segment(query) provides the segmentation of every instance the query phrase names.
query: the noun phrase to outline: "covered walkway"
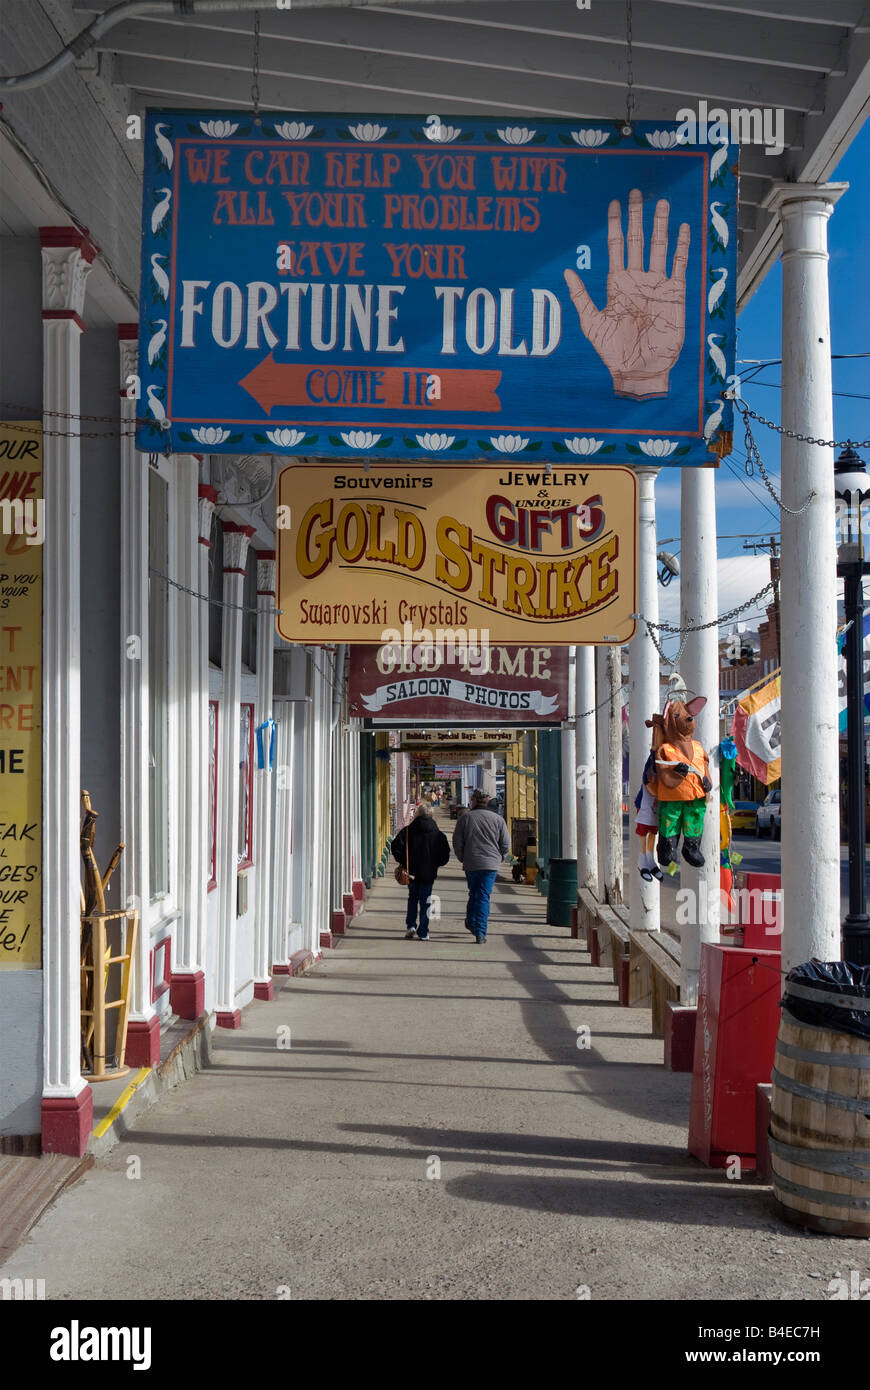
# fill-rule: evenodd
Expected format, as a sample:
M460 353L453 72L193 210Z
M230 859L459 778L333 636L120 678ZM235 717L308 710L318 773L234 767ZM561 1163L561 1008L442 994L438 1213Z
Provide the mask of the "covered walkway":
M835 1271L866 1264L865 1243L816 1237L783 1225L769 1212L769 1189L703 1169L685 1154L690 1078L661 1068L662 1043L648 1037L648 1011L619 1008L609 970L594 967L567 929L546 926L543 898L502 871L494 893L490 941L478 949L463 929L464 882L453 858L439 881L441 915L428 944L404 940L404 893L390 876L379 881L350 935L306 976L290 980L272 1002L253 1002L240 1032L217 1032L212 1065L166 1098L48 1212L0 1274L45 1278L47 1298L213 1298L292 1299L575 1299L584 1285L593 1299L820 1299ZM589 1027L591 1047L577 1048L578 1028Z

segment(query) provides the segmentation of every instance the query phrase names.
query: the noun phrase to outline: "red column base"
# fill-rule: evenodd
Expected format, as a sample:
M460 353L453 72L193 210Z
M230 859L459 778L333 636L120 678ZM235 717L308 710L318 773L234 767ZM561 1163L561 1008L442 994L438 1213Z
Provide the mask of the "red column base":
M598 966L600 962L600 954L598 934L597 930L594 926L590 926L588 933L588 943L590 955L590 964L594 966Z
M156 1014L145 1020L130 1020L128 1026L124 1060L127 1065L139 1068L157 1066L160 1060L160 1024Z
M170 1003L172 1010L178 1017L191 1020L198 1019L204 1011L204 972L198 970L193 972L172 974L170 978Z
M352 883L352 895L355 902L355 914L362 911L365 899L365 886L363 880L354 880Z
M621 956L618 961L618 999L621 1006L629 1007L630 961L628 956Z
M769 1131L772 1107L772 1084L757 1083L756 1088L756 1174L764 1183L772 1183L772 1171L769 1141Z
M241 1029L241 1014L239 1009L228 1011L216 1011L216 1026L229 1029Z
M331 932L320 932L319 943L321 949L331 949L334 944L334 939Z
M284 975L291 976L293 972L292 970L292 966L289 962L285 964L274 964L272 967L272 971L273 975Z
M355 913L355 901L352 894L344 894L342 899L344 914L347 919L351 919Z
M571 915L570 934L571 938L575 940L579 938L579 909L575 907L571 909Z
M254 987L254 998L258 1000L269 1001L274 999L274 982L270 979L267 981L255 982Z
M93 1095L90 1085L86 1084L81 1092L75 1097L44 1097L41 1104L41 1147L43 1153L55 1153L78 1157L85 1155L93 1123Z
M345 935L348 923L348 917L345 911L340 910L332 911L331 920L331 931L333 935Z
M692 1072L694 1064L695 1038L697 1015L697 1007L678 1005L668 1000L665 1018L664 1061L665 1068L674 1072Z

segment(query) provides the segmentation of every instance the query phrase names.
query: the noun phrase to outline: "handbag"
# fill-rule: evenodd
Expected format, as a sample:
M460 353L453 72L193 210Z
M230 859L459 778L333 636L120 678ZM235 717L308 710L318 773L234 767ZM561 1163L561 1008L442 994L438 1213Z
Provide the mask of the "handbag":
M406 842L405 865L400 864L396 866L394 873L397 882L402 886L407 886L411 880L411 876L409 870L409 831L410 827L406 827Z

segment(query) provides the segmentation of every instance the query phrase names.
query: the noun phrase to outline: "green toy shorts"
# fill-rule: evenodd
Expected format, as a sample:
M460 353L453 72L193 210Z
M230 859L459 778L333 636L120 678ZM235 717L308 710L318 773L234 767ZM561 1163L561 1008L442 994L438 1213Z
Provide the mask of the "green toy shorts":
M706 797L687 801L659 802L658 813L658 827L660 835L666 838L677 837L680 833L691 838L698 838L702 834L706 809Z

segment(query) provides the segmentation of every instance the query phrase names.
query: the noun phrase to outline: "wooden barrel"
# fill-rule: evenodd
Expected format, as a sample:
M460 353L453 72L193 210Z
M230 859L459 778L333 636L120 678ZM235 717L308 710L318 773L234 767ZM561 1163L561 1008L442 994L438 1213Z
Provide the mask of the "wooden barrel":
M547 892L547 905L546 922L552 925L571 926L571 912L578 904L578 874L577 859L550 859L548 867L549 877Z
M841 1236L870 1237L870 1044L856 1035L800 1022L783 1006L773 1073L772 1109L769 1136L774 1197L779 1214L787 1220L818 1231Z

